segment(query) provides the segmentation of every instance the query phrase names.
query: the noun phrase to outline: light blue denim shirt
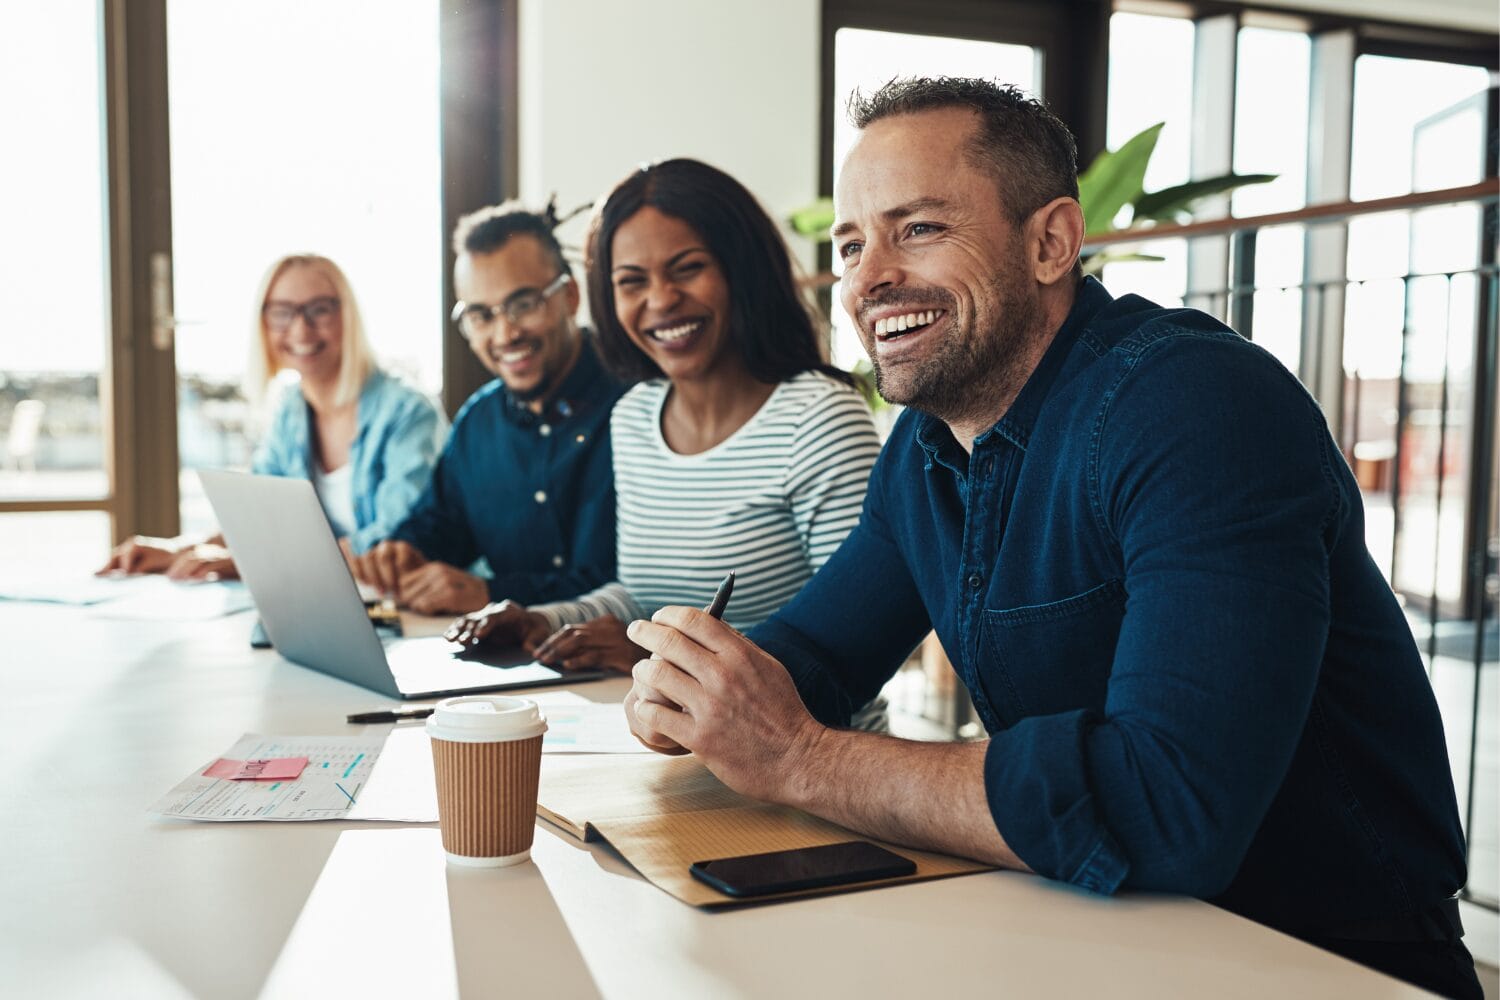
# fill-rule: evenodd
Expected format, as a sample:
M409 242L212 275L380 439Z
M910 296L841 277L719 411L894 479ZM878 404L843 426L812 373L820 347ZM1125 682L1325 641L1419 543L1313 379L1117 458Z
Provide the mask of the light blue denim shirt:
M377 369L367 380L358 400L356 435L351 448L352 495L356 526L350 541L355 553L361 553L393 533L427 486L446 425L436 406L419 391ZM253 473L310 479L314 464L309 406L294 383L282 391L266 434L252 458Z

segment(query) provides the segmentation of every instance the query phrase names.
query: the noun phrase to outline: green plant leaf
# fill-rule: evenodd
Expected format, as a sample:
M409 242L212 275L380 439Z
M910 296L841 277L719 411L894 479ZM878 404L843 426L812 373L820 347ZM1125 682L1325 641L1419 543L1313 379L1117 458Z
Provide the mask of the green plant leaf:
M1142 193L1145 173L1164 123L1157 123L1134 136L1115 151L1104 151L1098 155L1079 179L1080 200L1086 223L1086 236L1113 231L1115 217L1125 205L1136 201Z
M832 199L824 197L792 212L788 218L788 223L795 232L823 241L830 240L829 231L834 221L835 213Z
M1206 198L1225 193L1245 186L1270 182L1278 177L1274 174L1253 174L1241 175L1232 173L1217 177L1190 182L1142 195L1135 202L1135 210L1132 226L1144 221L1163 222L1174 222L1190 212L1194 205Z

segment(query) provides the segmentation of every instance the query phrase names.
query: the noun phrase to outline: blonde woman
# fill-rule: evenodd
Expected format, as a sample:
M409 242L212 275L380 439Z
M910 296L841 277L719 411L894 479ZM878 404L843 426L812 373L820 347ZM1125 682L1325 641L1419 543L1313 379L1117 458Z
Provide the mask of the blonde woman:
M392 533L425 488L436 456L443 421L427 397L381 370L373 358L349 282L337 264L319 255L301 254L282 257L269 268L260 287L248 384L255 395L274 384L279 388L268 429L252 459L252 472L311 480L334 532L356 555ZM237 573L220 534L204 541L134 537L119 546L101 572L164 573L176 579L236 577Z

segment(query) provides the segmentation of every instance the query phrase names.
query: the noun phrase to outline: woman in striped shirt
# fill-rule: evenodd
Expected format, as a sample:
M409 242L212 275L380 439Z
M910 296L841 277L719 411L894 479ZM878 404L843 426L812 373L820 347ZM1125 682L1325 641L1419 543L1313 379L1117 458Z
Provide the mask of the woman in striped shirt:
M622 375L642 380L617 403L610 419L618 510L618 580L572 600L527 608L505 601L458 620L447 634L457 642L524 642L541 660L570 668L604 666L626 673L646 653L626 638L625 625L668 604L705 605L728 570L738 573L726 620L742 630L755 626L787 602L825 561L856 523L879 444L868 409L846 374L822 361L815 324L796 287L789 254L773 223L746 188L723 172L695 160L675 159L644 167L618 184L592 219L586 255L590 302L604 359Z

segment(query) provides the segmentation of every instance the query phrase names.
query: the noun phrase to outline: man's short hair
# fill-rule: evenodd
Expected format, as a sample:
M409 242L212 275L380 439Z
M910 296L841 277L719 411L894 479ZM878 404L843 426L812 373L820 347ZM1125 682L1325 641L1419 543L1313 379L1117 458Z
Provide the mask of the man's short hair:
M996 174L1005 212L1018 224L1044 205L1059 197L1078 198L1076 142L1066 125L1041 102L1013 86L976 78L941 77L933 78L894 78L868 96L855 89L848 102L848 118L858 130L882 119L904 114L961 107L978 113L980 124L969 150L977 165Z
M572 273L554 230L558 224L555 206L552 202L539 213L518 201L512 200L498 205L485 207L461 217L455 228L452 245L455 256L465 254L487 254L497 251L516 235L528 235L537 239L554 259L560 273Z

